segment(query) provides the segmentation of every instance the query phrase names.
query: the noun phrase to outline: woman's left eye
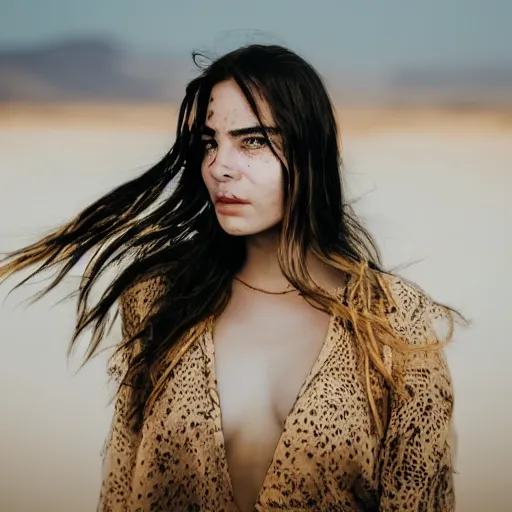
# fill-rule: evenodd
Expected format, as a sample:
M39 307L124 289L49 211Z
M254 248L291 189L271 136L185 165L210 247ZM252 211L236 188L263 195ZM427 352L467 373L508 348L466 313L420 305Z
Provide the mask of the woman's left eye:
M249 137L245 139L244 140L244 144L251 149L255 149L266 146L267 142L265 138L263 137Z

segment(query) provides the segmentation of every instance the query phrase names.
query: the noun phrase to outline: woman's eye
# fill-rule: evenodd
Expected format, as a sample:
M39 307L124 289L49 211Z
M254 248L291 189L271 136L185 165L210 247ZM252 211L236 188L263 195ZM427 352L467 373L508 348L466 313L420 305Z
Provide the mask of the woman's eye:
M215 149L216 145L215 141L211 139L203 139L202 142L202 144L204 151L209 152Z
M267 140L263 137L256 137L248 137L242 140L243 146L247 149L259 149L263 147L267 146ZM215 150L216 150L218 146L216 141L213 139L202 139L202 145L203 149L206 153L210 153Z
M263 137L249 137L245 139L244 138L244 143L248 148L253 149L257 149L263 147L267 145L267 140Z

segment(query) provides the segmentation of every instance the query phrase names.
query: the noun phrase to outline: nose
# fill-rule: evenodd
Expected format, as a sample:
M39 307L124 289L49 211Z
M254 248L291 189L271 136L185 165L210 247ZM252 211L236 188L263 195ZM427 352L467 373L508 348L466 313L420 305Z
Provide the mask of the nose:
M227 181L239 178L240 174L237 167L237 162L236 151L234 147L227 145L223 145L219 144L215 152L211 155L205 155L205 163L213 178L219 181Z

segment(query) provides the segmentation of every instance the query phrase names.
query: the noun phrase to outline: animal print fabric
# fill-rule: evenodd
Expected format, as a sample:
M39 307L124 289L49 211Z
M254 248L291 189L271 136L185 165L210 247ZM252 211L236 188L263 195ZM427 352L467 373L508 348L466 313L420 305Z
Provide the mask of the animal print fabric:
M453 405L453 393L449 370L442 351L412 353L401 362L406 396L391 394L389 402L389 419L384 436L380 438L372 424L372 416L362 376L363 372L350 332L340 319L332 317L328 337L287 419L255 505L255 511L398 511L454 511L450 436ZM167 386L138 432L131 432L125 417L129 390L123 387L117 397L112 425L103 453L103 473L98 512L177 512L186 511L239 512L234 499L225 451L215 373L213 340L209 328L196 340L170 375ZM444 315L425 294L398 278L392 278L390 284L398 308L390 314L391 325L412 345L435 339L436 324ZM124 336L130 335L148 311L163 282L154 279L135 288L122 301ZM116 380L121 378L128 361L122 355L109 369ZM391 368L389 350L384 359ZM372 380L381 378L374 372Z

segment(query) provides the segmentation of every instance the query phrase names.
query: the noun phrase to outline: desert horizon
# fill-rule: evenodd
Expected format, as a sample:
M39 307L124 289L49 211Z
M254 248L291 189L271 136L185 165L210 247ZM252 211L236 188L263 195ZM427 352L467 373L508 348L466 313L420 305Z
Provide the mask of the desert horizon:
M84 129L92 128L106 130L174 130L177 119L179 105L165 102L123 102L79 101L63 102L0 102L0 129L57 128L62 127ZM355 135L405 130L452 134L512 131L512 106L492 107L481 105L468 106L460 105L431 107L386 105L350 106L334 105L342 135Z

